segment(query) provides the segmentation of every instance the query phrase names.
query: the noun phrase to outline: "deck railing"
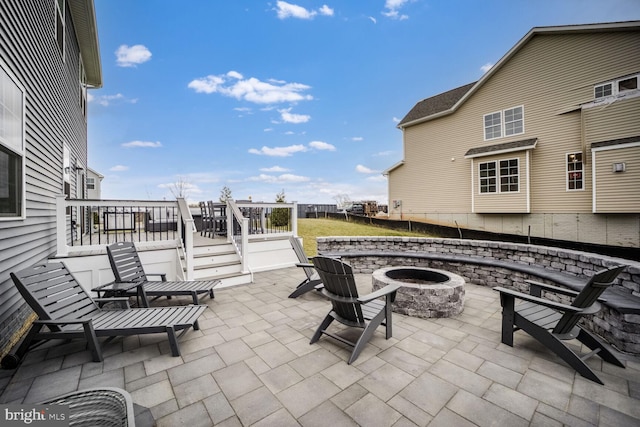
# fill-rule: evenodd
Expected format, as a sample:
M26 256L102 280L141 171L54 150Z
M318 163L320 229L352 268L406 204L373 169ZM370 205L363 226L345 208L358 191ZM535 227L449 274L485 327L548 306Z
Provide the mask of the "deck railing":
M194 276L193 247L193 233L197 231L190 209L184 198L173 201L146 201L67 199L63 195L57 197L57 255L62 256L86 251L103 250L104 246L121 241L148 242L174 241L184 249L184 267L186 279L191 281ZM250 239L268 239L285 235L297 235L297 203L236 203L230 200L227 205L227 241L232 243L242 262L242 272L248 272L248 246Z

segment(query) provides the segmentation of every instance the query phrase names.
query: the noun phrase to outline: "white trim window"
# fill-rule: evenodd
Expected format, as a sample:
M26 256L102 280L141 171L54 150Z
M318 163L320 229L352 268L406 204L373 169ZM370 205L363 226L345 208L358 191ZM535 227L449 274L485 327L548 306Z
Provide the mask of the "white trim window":
M87 190L95 190L96 188L95 182L95 178L93 177L88 177L87 176L86 181Z
M13 219L24 217L25 196L24 191L24 157L25 153L24 144L24 114L25 92L21 86L5 68L4 64L0 62L0 219Z
M516 135L524 133L524 106L518 106L512 108L497 112L487 114L483 116L484 128L484 140L489 140L509 136Z
M504 193L519 192L519 158L496 161L483 162L478 164L479 180L479 190L480 194L498 193Z
M56 7L55 20L55 38L64 62L65 54L65 0L56 0L55 3Z
M640 74L636 74L634 75L628 75L618 79L600 84L594 86L594 98L597 99L604 98L610 96L614 96L625 93L638 90L638 85L640 78Z
M568 153L566 156L566 187L567 191L584 190L584 168L582 152L578 152L574 153Z

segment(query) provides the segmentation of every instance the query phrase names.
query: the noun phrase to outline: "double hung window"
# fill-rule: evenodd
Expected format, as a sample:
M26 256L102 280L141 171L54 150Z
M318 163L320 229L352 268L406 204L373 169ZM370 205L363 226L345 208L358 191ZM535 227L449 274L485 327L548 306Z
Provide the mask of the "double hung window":
M584 177L583 172L583 165L582 152L572 153L567 154L566 161L567 169L566 167L567 186L567 190L583 190L583 181Z
M525 133L524 132L524 113L523 106L520 106L484 115L484 139L487 140Z
M494 161L479 163L479 190L481 194L496 193L519 192L519 163L518 159L509 159L507 160Z
M24 154L24 90L17 84L0 63L0 218L14 218L23 216L24 198L23 180Z

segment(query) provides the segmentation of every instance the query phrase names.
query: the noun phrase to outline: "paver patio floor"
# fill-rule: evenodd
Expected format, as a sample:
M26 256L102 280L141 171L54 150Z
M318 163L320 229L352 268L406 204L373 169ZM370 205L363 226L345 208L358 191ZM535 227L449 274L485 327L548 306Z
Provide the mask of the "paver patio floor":
M117 339L104 346L105 361L94 364L83 342L57 344L31 350L17 371L0 371L0 403L33 403L79 389L101 386L115 386L128 390L136 404L150 409L140 419L140 426L153 417L158 426L251 426L468 426L587 425L620 426L640 425L640 359L622 355L626 370L606 363L595 357L588 362L605 382L604 386L586 380L527 335L517 331L513 349L500 343L500 307L497 293L488 288L467 284L464 313L452 319L419 319L393 313L393 338L385 341L382 327L352 366L345 363L350 352L345 346L326 337L309 346L310 337L331 306L319 293L311 292L293 300L286 297L305 275L300 270L289 268L255 274L253 284L216 290L216 300L202 299L210 307L200 319L200 331L191 331L181 338L181 357L171 357L166 335L137 336ZM371 288L371 275L357 275L358 286L366 293Z

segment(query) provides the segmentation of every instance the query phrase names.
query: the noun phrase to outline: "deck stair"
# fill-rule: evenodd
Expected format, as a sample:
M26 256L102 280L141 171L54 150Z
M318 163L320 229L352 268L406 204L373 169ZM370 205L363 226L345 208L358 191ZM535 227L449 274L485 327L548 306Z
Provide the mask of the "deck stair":
M239 256L235 251L233 245L222 238L218 238L212 239L194 235L194 280L212 280L217 279L222 281L222 287L251 283L251 273L242 273L241 268L241 260Z

